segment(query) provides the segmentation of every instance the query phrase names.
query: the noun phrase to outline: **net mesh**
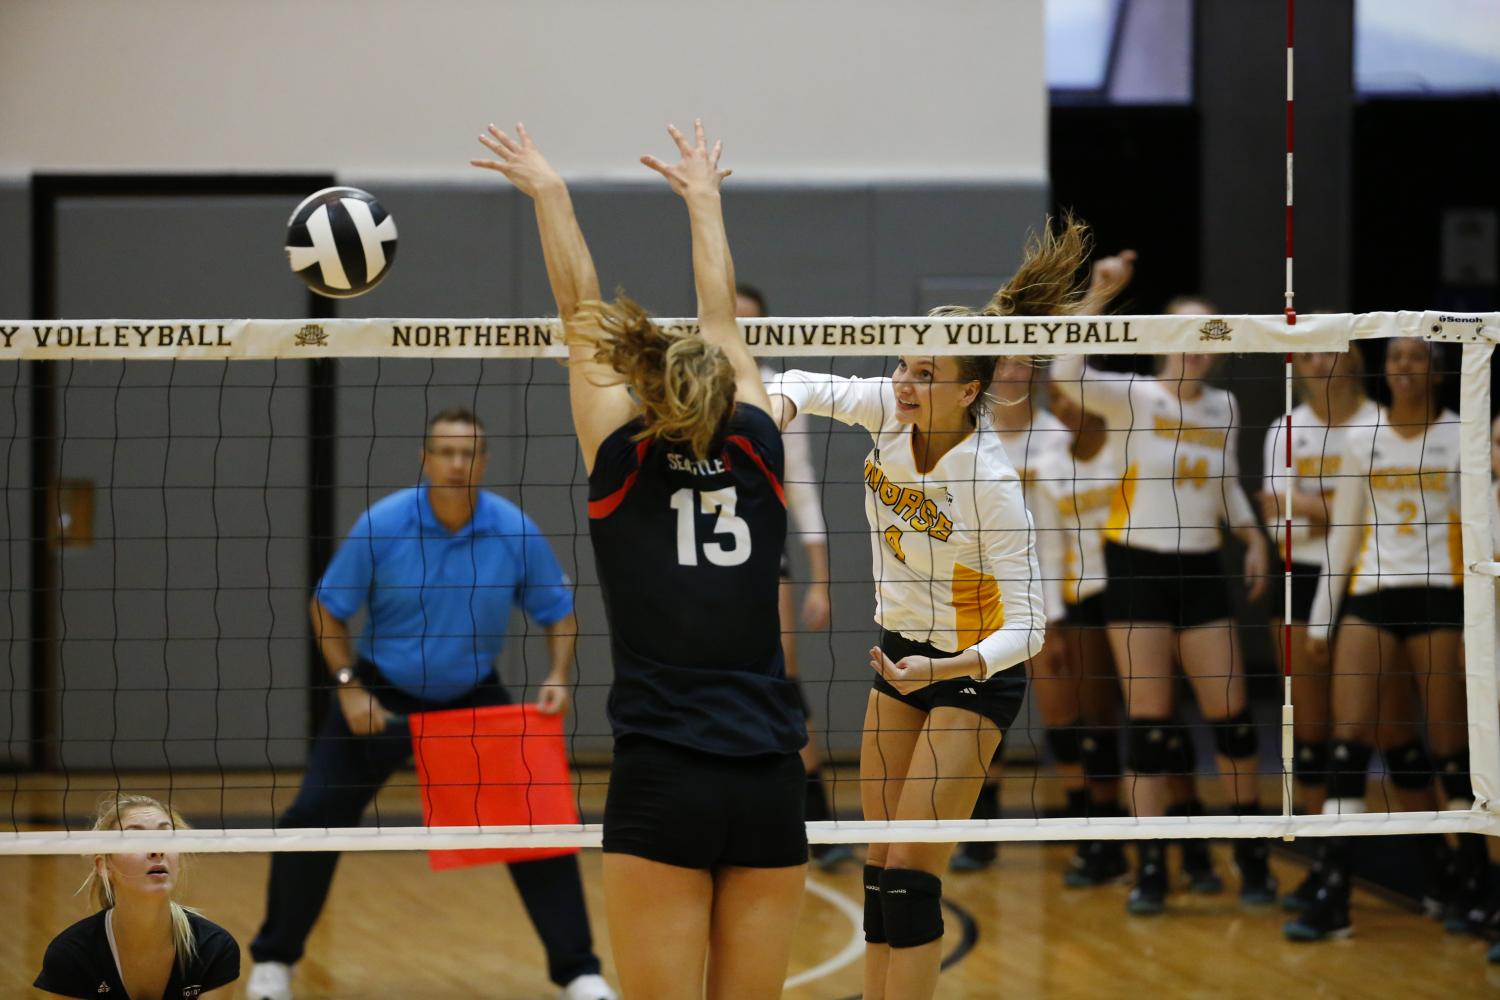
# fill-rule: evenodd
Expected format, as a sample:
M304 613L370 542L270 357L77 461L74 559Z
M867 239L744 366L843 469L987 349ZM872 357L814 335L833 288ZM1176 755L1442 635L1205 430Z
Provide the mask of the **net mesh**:
M72 853L148 833L88 833L89 819L101 794L152 792L187 816L196 829L169 834L187 851L597 846L610 754L608 636L587 532L587 484L570 421L560 338L547 320L1 322L0 363L13 397L8 473L9 629L8 753L15 766L0 853ZM991 771L999 804L972 820L865 822L855 818L879 773L860 769L876 593L901 542L871 531L870 432L813 415L798 418L788 467L790 631L834 817L808 825L813 842L1095 839L1492 831L1500 746L1495 717L1488 356L1500 317L1397 313L1307 317L1291 328L1279 317L768 319L744 323L747 341L773 367L836 377L889 375L896 357L988 354L1026 360L999 368L991 392L1006 451L1022 476L1049 621L1045 651L1028 665L1030 693ZM429 418L457 406L477 413L487 429L483 485L526 512L569 580L579 622L563 736L577 821L538 816L523 793L521 821L424 825L424 799L400 708L384 741L389 759L347 780L369 804L355 823L290 826L285 819L340 696L313 636L312 589L365 510L421 481ZM1392 402L1386 358L1396 337L1414 337L1441 374L1440 400L1458 419L1408 439L1360 408L1342 434L1368 450L1358 476L1332 462L1335 434L1306 445L1306 421L1292 420L1293 475L1274 469L1284 454L1288 352L1356 352L1364 371L1298 375L1297 402L1341 379L1383 406ZM1355 585L1333 572L1324 587L1342 615L1327 674L1308 666L1296 630L1291 715L1284 712L1282 611L1317 589L1317 570L1353 537ZM1323 719L1375 748L1365 804L1321 814L1334 766L1304 768L1322 784L1293 781L1291 737ZM553 666L546 627L520 610L485 626L506 635L494 674L513 702L537 702ZM1216 358L1207 410L1182 404L1183 352ZM1439 771L1467 745L1474 806ZM543 781L527 768L468 779L475 790ZM1367 500L1340 523L1332 499L1345 479ZM1284 580L1281 538L1290 491L1294 574ZM410 639L464 640L432 614ZM829 622L819 614L818 545L827 549ZM438 679L418 669L391 686L397 700ZM1260 570L1231 525L1270 541Z

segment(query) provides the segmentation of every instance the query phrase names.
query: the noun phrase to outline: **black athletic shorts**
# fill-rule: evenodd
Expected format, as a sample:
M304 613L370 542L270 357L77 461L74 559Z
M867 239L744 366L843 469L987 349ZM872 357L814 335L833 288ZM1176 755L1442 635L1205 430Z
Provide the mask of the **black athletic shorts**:
M784 548L780 558L779 567L779 573L781 580L790 582L792 578L792 567L789 552Z
M1074 628L1097 628L1105 626L1108 621L1106 600L1106 593L1101 591L1076 603L1067 605L1062 624Z
M1402 639L1424 635L1439 629L1461 629L1463 625L1463 591L1459 588L1417 586L1385 588L1368 594L1346 596L1342 613L1344 617L1357 617Z
M1106 608L1110 622L1164 623L1176 628L1194 627L1233 616L1226 579L1222 569L1218 552L1194 553L1160 552L1105 541L1105 558L1109 582L1106 589Z
M604 815L603 850L690 869L710 869L722 866L774 868L806 864L808 857L805 817L806 772L797 753L733 757L706 753L634 733L617 738Z
M1291 612L1293 624L1305 625L1309 622L1311 609L1316 595L1317 584L1322 572L1321 568L1314 564L1293 562L1291 569ZM1277 589L1273 602L1273 617L1278 617L1281 610L1280 591ZM1284 563L1279 567L1272 568L1284 570ZM1273 579L1273 585L1279 582Z
M994 722L1002 733L1007 731L1018 715L1027 688L1027 676L1024 664L1018 664L981 681L969 678L960 678L938 681L904 695L879 674L874 682L874 690L928 714L936 707L955 707L974 712ZM880 647L894 662L913 654L945 659L955 655L887 630L881 630Z

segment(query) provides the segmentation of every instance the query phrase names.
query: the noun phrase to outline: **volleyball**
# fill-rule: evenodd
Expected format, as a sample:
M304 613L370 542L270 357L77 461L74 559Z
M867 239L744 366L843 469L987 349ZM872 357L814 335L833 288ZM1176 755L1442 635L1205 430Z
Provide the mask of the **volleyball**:
M289 219L286 242L289 266L315 293L332 298L350 298L369 292L387 275L394 260L397 246L397 231L394 219L370 193L353 187L329 187L311 194L298 205Z

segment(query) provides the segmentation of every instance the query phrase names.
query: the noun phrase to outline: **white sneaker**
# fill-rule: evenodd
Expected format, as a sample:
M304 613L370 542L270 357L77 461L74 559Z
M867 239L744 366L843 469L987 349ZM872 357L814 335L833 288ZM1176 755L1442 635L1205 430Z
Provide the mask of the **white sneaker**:
M560 996L560 1000L618 1000L617 995L601 976L594 974L586 974L573 979L564 989Z
M249 977L246 996L250 1000L293 1000L291 985L292 966L277 962L254 963Z

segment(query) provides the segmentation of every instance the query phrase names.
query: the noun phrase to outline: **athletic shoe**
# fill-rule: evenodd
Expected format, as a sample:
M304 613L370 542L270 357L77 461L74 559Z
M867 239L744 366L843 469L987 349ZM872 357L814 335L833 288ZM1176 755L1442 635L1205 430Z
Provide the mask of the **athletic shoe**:
M1277 883L1269 868L1269 844L1263 840L1242 841L1235 842L1234 853L1235 865L1239 871L1241 879L1240 899L1243 904L1255 906L1266 906L1275 904L1277 900Z
M1487 955L1488 962L1500 964L1500 941L1490 946Z
M1352 926L1349 915L1347 887L1325 884L1318 891L1311 905L1299 916L1285 923L1283 929L1286 939L1296 942L1311 942L1346 938L1352 934Z
M1164 863L1164 852L1160 844L1142 846L1140 852L1141 858L1136 882L1127 899L1127 912L1136 915L1156 915L1164 912L1168 883L1167 873Z
M1323 884L1324 874L1321 864L1315 864L1297 887L1281 899L1282 909L1295 912L1305 912L1313 903L1317 893Z
M847 863L853 863L856 859L852 848L846 844L831 844L829 845L818 845L824 849L813 851L812 864L820 871L826 873L834 872Z
M1182 872L1192 893L1202 895L1216 895L1224 890L1224 882L1215 870L1208 841L1200 839L1189 839L1180 842L1182 854Z
M949 867L951 871L961 873L985 871L997 860L998 848L996 842L976 842L974 843L961 843L950 859Z
M617 995L605 980L597 974L587 974L575 978L566 986L560 995L559 1000L618 1000Z
M1129 864L1118 841L1080 841L1063 879L1064 885L1071 888L1095 887L1116 882L1128 874Z
M984 871L992 865L995 860L976 857L959 849L950 857L949 870L956 873L968 873Z
M277 962L258 962L253 965L248 981L246 993L248 1000L292 1000L291 980L292 966Z

